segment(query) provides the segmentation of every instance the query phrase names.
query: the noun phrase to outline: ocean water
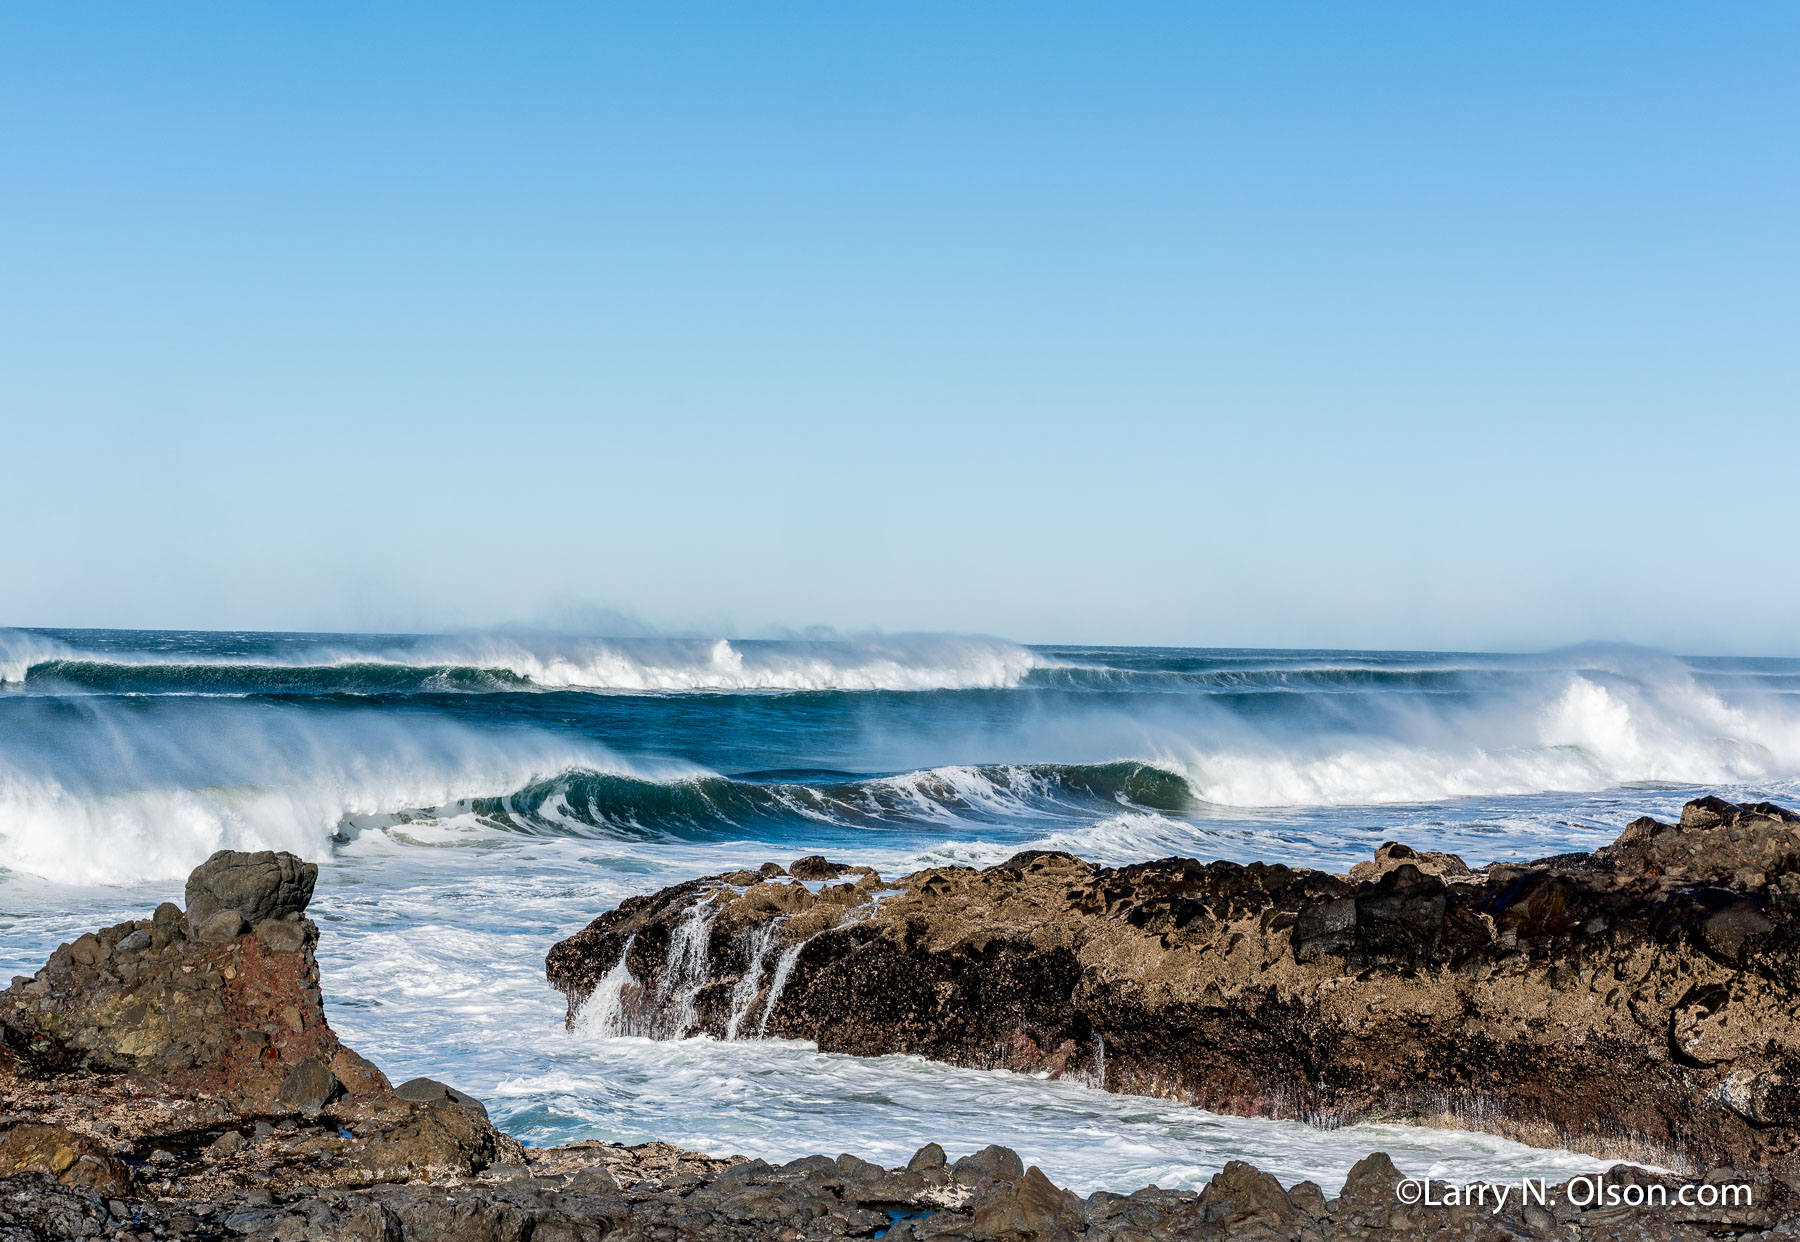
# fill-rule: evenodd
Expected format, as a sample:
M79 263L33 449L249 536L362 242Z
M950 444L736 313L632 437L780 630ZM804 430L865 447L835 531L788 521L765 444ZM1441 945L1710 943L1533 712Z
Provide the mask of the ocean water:
M1116 864L1176 854L1345 868L1388 838L1458 852L1473 863L1596 847L1641 813L1669 816L1696 793L1800 802L1800 660L1683 658L1632 648L1587 648L1532 655L1048 647L939 635L805 641L0 630L0 973L30 973L61 940L178 898L186 871L217 848L289 848L323 865L315 903L329 1015L345 1039L396 1077L440 1076L485 1099L499 1122L530 1142L662 1139L705 1150L777 1158L844 1150L892 1164L930 1140L956 1153L1003 1141L1073 1189L1197 1186L1232 1157L1334 1191L1355 1159L1379 1148L1409 1172L1448 1177L1554 1175L1596 1167L1594 1160L1467 1133L1381 1125L1332 1129L1240 1118L1013 1074L953 1068L904 1057L854 1060L790 1041L610 1039L564 1028L562 1000L542 979L544 950L623 898L705 873L818 852L895 873L932 863L992 864L1029 844Z

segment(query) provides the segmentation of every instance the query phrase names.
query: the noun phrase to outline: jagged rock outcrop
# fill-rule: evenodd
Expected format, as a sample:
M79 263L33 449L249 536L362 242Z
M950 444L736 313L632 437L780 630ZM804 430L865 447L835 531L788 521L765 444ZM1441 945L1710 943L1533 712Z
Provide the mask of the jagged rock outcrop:
M0 1174L6 1151L30 1148L12 1167L46 1172L64 1185L118 1186L132 1175L158 1182L201 1150L267 1177L280 1168L301 1167L311 1182L352 1184L418 1175L473 1172L518 1150L518 1143L491 1127L484 1112L449 1098L409 1098L395 1091L378 1068L341 1043L325 1019L314 950L319 932L304 916L317 868L288 854L220 852L195 871L188 883L189 911L165 903L153 916L86 934L54 951L44 968L0 993L0 1123L26 1121L0 1132ZM77 1157L63 1164L39 1152L47 1144ZM31 1125L68 1138L29 1140Z
M44 970L0 994L0 1242L242 1238L305 1242L784 1242L881 1236L888 1242L1161 1242L1255 1238L1278 1242L1546 1238L1678 1242L1758 1231L1768 1238L1800 1235L1796 1196L1780 1179L1751 1176L1749 1200L1619 1210L1558 1187L1543 1204L1411 1206L1390 1160L1377 1153L1358 1164L1334 1199L1309 1182L1286 1188L1251 1166L1233 1161L1200 1192L1149 1189L1075 1197L1006 1147L989 1147L952 1162L932 1143L899 1170L849 1156L809 1156L774 1168L762 1160L718 1159L652 1142L630 1148L591 1142L530 1151L492 1127L480 1102L437 1080L415 1079L394 1090L380 1071L342 1045L323 1020L313 948L318 933L291 896L312 873L290 856L274 856L274 865L228 868L265 879L231 888L215 884L201 928L243 923L232 938L209 939L175 906L60 947ZM855 875L826 897L762 894L800 926L831 930L876 913L864 896L884 890L872 873L812 859L803 869L825 882ZM681 966L660 998L697 1021L702 1005L683 979L710 980L708 915L682 911L668 940ZM791 974L800 956L750 928L751 951ZM1625 1168L1607 1176L1640 1187L1675 1186L1671 1179ZM742 875L744 886L763 885L780 868ZM1649 831L1644 849L1673 847ZM1718 1169L1713 1183L1744 1178Z
M1471 870L1455 857L1390 844L1347 877L1282 866L1177 859L1106 869L1061 853L1027 852L987 871L941 866L893 881L805 859L810 885L780 878L778 867L699 880L626 902L550 950L547 976L570 997L570 1016L618 1032L806 1037L830 1052L915 1053L955 1063L1083 1075L1114 1090L1162 1095L1237 1114L1449 1122L1537 1142L1691 1168L1721 1163L1800 1175L1800 816L1770 804L1738 805L1707 797L1687 805L1678 825L1641 818L1602 851Z

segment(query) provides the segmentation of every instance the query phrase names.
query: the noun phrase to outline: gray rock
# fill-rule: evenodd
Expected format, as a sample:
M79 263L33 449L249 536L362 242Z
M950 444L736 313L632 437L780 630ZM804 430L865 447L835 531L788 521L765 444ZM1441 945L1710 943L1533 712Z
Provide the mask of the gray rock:
M235 908L217 909L201 923L189 925L195 939L206 943L225 943L236 939L246 931L243 917Z
M782 1173L793 1175L803 1175L814 1172L836 1173L836 1162L830 1157L822 1155L813 1155L795 1159L779 1167Z
M297 1064L284 1081L279 1093L280 1102L295 1110L309 1114L318 1112L343 1091L342 1085L324 1062L314 1057L308 1057Z
M1555 1237L1559 1231L1559 1225L1555 1215L1543 1206L1534 1203L1525 1205L1522 1211L1522 1218L1525 1224L1541 1237Z
M261 944L272 951L290 953L302 951L306 943L307 925L303 920L277 919L264 919L256 924L254 930L256 938Z
M944 1166L946 1162L945 1150L938 1144L934 1142L923 1146L914 1154L906 1167L912 1171Z
M397 1094L407 1100L465 1108L478 1114L486 1121L488 1114L482 1102L440 1081L422 1077L406 1081L396 1088Z
M317 864L305 862L291 853L218 851L188 876L185 892L189 928L202 925L220 909L234 909L250 924L303 912L312 895L317 875Z
M234 1130L228 1130L219 1136L210 1146L210 1151L218 1156L225 1157L235 1154L243 1149L247 1145L247 1141L241 1132Z
M121 939L114 949L116 955L129 955L138 953L152 946L152 936L150 932L143 930L136 930Z
M605 1168L596 1165L579 1169L568 1174L565 1185L567 1190L575 1194L598 1196L609 1196L618 1194L620 1189L616 1180Z
M834 1163L839 1176L853 1180L869 1180L886 1176L886 1170L881 1166L873 1164L852 1154L846 1153L839 1155Z

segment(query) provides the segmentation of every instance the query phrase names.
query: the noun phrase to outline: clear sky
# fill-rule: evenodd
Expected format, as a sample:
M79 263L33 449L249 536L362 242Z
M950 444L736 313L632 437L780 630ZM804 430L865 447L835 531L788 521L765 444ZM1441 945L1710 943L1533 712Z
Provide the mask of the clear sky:
M0 624L389 629L583 621L611 608L660 626L751 634L814 625L993 632L1025 640L1522 648L1601 638L1704 651L1800 654L1800 8L1790 4L1049 4L759 5L99 4L6 5L0 29Z

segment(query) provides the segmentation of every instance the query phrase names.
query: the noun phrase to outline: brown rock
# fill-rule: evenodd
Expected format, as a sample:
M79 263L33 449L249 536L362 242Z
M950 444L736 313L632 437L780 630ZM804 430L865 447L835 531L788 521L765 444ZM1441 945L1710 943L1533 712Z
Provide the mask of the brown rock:
M1034 1165L1015 1178L998 1183L998 1188L977 1204L967 1236L984 1242L1069 1242L1085 1227L1080 1201L1076 1196L1058 1188Z
M844 866L830 862L820 855L813 855L798 859L789 864L788 872L794 879L804 881L821 881L835 878L846 870Z
M107 1195L125 1195L131 1192L130 1172L102 1146L91 1138L58 1125L27 1123L14 1126L0 1133L0 1178L34 1170L50 1175L61 1185L83 1187Z
M1171 859L1111 869L1053 852L1027 851L993 868L936 867L891 881L878 906L860 885L829 885L817 898L792 884L754 884L740 894L711 878L630 900L550 950L546 972L576 1009L629 945L639 1004L654 1007L677 930L707 910L709 976L691 988L700 1029L722 1037L741 981L757 961L757 1019L771 1034L815 1040L825 1052L912 1055L1054 1075L1102 1076L1108 1089L1175 1097L1210 1109L1252 1115L1392 1118L1480 1126L1506 1136L1665 1164L1722 1163L1800 1174L1800 815L1766 804L1741 806L1711 799L1694 802L1678 826L1640 819L1605 850L1471 870L1454 857L1390 843L1348 877L1282 866ZM776 951L754 960L746 945L771 925L778 950L800 946L777 1002L769 998Z
M1273 1176L1262 1172L1245 1162L1233 1160L1211 1180L1201 1196L1204 1220L1236 1227L1257 1223L1269 1226L1286 1224L1298 1218L1299 1212Z

